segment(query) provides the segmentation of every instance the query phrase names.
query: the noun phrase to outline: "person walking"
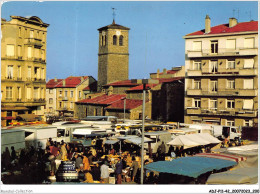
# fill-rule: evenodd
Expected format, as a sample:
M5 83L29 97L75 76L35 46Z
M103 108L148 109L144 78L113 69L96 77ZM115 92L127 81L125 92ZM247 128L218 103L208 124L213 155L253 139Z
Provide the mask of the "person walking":
M89 161L85 153L83 156L83 160L84 170L90 170L90 166Z
M122 172L123 166L122 159L120 158L116 160L118 161L117 162L115 167L116 167L115 171L116 177L116 183L118 184L122 184Z
M109 171L108 167L105 163L104 161L102 165L101 166L101 170L100 168L101 172L101 177L102 183L107 184L109 184Z
M61 147L62 160L64 160L62 161L66 160L67 156L67 152L66 145L65 142Z
M134 183L135 179L139 166L138 162L137 162L135 157L133 155L132 160L133 162L131 168L133 169L132 173L133 171L132 176L132 180Z

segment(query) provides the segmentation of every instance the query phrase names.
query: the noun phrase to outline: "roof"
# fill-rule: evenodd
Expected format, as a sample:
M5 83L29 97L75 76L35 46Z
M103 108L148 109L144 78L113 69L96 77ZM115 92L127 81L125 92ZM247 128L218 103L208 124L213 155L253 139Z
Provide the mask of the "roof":
M124 99L126 95L116 94L108 95L104 94L104 95L96 97L97 98L89 99L84 99L80 101L76 102L78 103L87 104L98 104L109 105L113 103L122 99L123 97Z
M246 159L246 157L231 155L232 154L228 154L220 153L222 154L216 153L199 153L194 156L201 157L216 158L226 160L238 162L247 160Z
M179 71L181 70L168 70L167 69L166 74L174 74ZM164 72L160 72L159 75L165 74L164 73ZM158 74L156 73L149 73L152 74Z
M125 109L130 110L138 107L142 105L143 101L144 100L142 100L126 99L126 105ZM107 109L124 109L124 100L120 100L116 102L115 102L106 108Z
M105 85L106 86L135 86L140 85L136 83L132 83L131 80L124 80L122 81L118 81Z
M24 17L20 16L9 16L13 19L16 19L30 23L45 26L43 27L47 27L50 25L48 24L43 22L39 17L35 16L28 16Z
M199 157L180 157L182 158L178 158L171 161L161 161L155 162L145 165L146 169L159 172L166 173L176 174L190 177L195 178L199 177L202 174L215 170L219 170L224 168L231 167L237 164L236 162L232 161L225 160L213 158Z
M52 79L50 80L46 83L46 87L47 89L51 89L55 87L58 83L62 81L64 79L57 79L57 81L54 80L56 79Z
M88 86L84 88L83 91L90 90L90 87Z
M230 24L222 24L217 26L211 27L211 31L209 33L205 34L205 29L188 34L185 36L202 35L210 35L214 34L231 33L245 32L254 31L258 31L258 21L252 21L248 22L243 22L239 23L236 25L230 28L229 25Z
M130 30L130 28L125 27L121 25L115 23L115 21L113 21L113 23L109 25L99 28L98 31L100 31L110 29L117 29Z
M63 80L65 80L65 86L63 86L63 81L60 82L54 87L59 88L73 88L80 84L81 82L81 78L83 77L85 81L88 77L89 76L81 76L75 77L71 76L69 77Z
M127 90L128 91L136 91L143 90L143 85L139 85L134 87L133 87ZM146 84L145 90L146 89L153 88L154 87L158 85L159 84Z

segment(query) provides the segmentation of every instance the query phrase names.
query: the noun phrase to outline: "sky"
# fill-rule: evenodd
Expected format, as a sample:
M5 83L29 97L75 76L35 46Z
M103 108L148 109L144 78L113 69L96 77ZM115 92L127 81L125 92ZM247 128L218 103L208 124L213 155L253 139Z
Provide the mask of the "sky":
M98 71L98 28L111 24L113 20L112 8L116 8L115 15L115 21L116 23L130 28L129 35L129 79L136 79L149 78L149 74L157 72L157 69L161 70L184 65L185 41L183 38L185 35L205 28L205 17L207 13L211 19L211 26L228 23L230 17L238 18L238 22L243 22L253 20L258 20L258 1L44 1L40 2L22 1L3 2L1 8L1 17L10 20L10 15L23 16L36 16L42 19L42 22L50 24L47 30L47 49L46 53L47 57L47 79L60 78L65 78L69 76L77 76L90 75L97 79Z

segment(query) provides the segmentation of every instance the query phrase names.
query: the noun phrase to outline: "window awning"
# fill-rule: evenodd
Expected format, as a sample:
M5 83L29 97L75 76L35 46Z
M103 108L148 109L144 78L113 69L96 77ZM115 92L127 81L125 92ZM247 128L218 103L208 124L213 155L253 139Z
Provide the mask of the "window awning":
M1 107L2 112L3 111L12 110L30 110L28 108L24 107L19 107L9 106L7 107Z

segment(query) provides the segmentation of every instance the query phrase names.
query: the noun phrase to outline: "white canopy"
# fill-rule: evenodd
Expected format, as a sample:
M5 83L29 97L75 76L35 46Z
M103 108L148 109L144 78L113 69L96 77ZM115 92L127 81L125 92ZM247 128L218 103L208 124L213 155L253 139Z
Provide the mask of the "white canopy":
M184 150L185 149L202 145L206 145L214 143L218 143L222 142L220 141L216 138L207 133L201 133L197 134L190 134L175 136L177 137L168 143L169 145L178 146L184 146Z

